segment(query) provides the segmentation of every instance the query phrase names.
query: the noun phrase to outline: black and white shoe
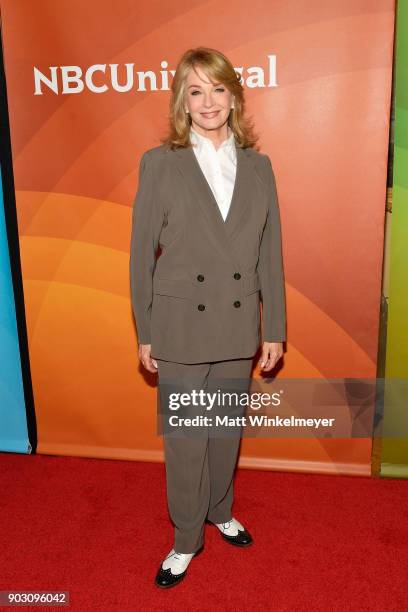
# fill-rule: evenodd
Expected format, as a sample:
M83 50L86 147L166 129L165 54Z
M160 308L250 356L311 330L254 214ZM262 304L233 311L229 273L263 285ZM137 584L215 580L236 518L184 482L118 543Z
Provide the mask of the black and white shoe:
M156 575L155 583L158 587L167 588L177 585L187 574L187 568L192 558L200 553L204 549L202 547L193 553L177 553L173 548L162 563Z
M233 518L231 520L225 523L215 524L219 529L224 540L236 546L245 547L250 545L254 542L250 534L239 521Z

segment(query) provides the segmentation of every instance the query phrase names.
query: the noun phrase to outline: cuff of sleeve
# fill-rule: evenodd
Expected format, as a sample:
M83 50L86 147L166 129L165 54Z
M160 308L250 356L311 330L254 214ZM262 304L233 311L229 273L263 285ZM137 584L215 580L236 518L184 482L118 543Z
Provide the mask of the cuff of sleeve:
M146 332L138 332L137 335L139 344L151 344L151 337L150 333Z

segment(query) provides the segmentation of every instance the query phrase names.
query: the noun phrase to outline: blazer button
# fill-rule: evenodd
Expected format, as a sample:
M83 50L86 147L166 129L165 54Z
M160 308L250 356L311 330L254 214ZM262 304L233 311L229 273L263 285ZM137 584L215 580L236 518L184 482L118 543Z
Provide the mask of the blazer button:
M240 273L234 273L233 277L235 278L233 279L239 280L241 277Z
M241 302L237 300L237 301L234 302L234 307L238 308L239 307L241 306Z
M203 304L199 304L198 306L198 310L203 311L205 310L205 305Z
M204 276L201 274L200 273L197 277L197 280L201 282L204 281Z

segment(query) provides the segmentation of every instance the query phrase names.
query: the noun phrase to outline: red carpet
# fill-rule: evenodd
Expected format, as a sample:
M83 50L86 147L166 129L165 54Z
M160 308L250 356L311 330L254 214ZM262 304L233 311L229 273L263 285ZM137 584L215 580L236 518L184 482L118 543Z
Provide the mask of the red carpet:
M59 457L2 454L0 458L1 488L1 558L0 590L70 590L71 608L78 611L95 610L161 610L165 611L198 610L354 611L408 611L408 482L401 480L239 470L236 477L234 514L253 533L254 545L247 549L237 549L223 541L215 527L206 525L205 551L190 563L186 579L174 589L160 590L152 584L160 561L172 546L172 528L168 518L165 494L165 467L160 464Z

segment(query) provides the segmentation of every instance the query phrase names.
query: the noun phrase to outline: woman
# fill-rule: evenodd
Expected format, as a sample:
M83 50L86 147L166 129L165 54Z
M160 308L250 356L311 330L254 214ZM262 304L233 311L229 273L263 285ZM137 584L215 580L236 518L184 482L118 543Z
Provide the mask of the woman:
M139 184L133 210L130 267L132 302L139 343L139 358L148 372L158 372L158 404L161 415L169 415L169 391L188 392L199 389L227 390L238 387L248 390L253 358L261 343L260 304L262 299L262 353L259 367L269 372L281 357L286 336L286 318L280 220L275 180L269 157L254 150L256 140L244 115L244 99L240 76L226 57L214 49L200 47L186 52L179 61L172 85L169 135L162 144L145 152L140 163ZM174 545L160 566L156 576L156 586L169 587L178 584L185 575L190 560L202 550L205 521L216 525L225 541L236 546L247 546L252 543L251 535L232 514L233 476L239 445L239 435L217 435L208 424L201 425L190 435L170 432L168 419L164 441L168 506L175 529ZM182 410L186 416L208 415L208 409L198 409L190 404Z

